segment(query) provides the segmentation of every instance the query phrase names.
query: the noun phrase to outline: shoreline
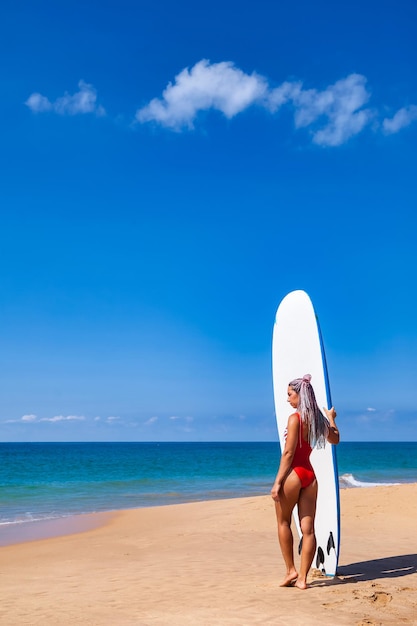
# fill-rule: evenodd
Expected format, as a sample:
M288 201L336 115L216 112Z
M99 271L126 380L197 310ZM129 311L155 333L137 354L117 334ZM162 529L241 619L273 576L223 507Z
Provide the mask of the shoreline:
M73 534L15 544L2 547L2 586L0 590L0 622L17 626L40 624L47 626L66 626L71 623L88 626L193 626L198 622L207 626L240 626L290 624L294 626L334 625L349 626L415 624L417 584L417 556L414 544L417 487L416 483L396 486L341 490L341 551L337 576L333 579L325 579L312 569L309 579L310 588L305 591L278 586L285 572L276 534L275 512L270 495L124 510L102 518L99 526Z
M32 521L25 521L18 523L0 526L0 548L35 541L45 540L57 537L63 537L77 534L100 528L108 523L116 516L120 514L127 514L131 512L164 507L180 506L205 502L235 501L247 498L257 498L270 497L265 494L260 495L240 496L233 498L227 498L192 501L131 508L127 509L113 509L104 511L72 514L57 518ZM389 488L407 485L413 485L417 486L417 482L413 483L399 483L364 486L358 487L340 487L340 493L345 491Z
M28 542L48 539L81 533L98 528L107 523L119 511L104 511L102 512L96 512L70 515L58 518L32 521L27 521L19 523L0 526L0 548L5 546L16 545Z

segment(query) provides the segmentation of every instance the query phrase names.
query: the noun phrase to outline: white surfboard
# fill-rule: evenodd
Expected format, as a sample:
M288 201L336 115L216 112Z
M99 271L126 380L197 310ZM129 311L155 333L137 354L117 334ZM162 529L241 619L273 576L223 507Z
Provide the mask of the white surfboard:
M311 383L314 389L318 406L328 408L332 407L326 362L323 344L317 318L309 296L304 291L298 290L290 293L283 299L277 311L273 334L272 356L274 399L280 446L284 449L284 433L289 417L293 410L287 401L288 382L305 374L312 374ZM327 576L335 576L338 562L340 542L340 506L338 473L335 446L327 443L324 449L314 449L310 457L318 482L318 494L315 527L317 547L312 566L318 569ZM294 509L294 519L300 538L301 536L297 508Z

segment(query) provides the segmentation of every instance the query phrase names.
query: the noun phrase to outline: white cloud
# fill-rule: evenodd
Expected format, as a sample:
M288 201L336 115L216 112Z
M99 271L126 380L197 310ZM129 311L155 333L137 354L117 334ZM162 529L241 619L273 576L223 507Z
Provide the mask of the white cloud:
M50 422L55 423L53 422L72 421L84 421L86 417L82 416L72 415L67 416L59 415L49 418L42 418L38 421L43 422Z
M24 422L31 422L36 421L37 417L37 416L33 414L29 414L21 417L21 421Z
M14 419L10 419L4 420L4 423L22 423L20 422L27 423L34 422L37 420L37 416L32 414L28 415L25 415L20 418Z
M23 415L21 418L7 420L6 423L32 423L49 422L54 423L52 422L71 421L76 420L80 421L85 420L85 416L79 416L73 415L65 416L61 415L48 418L39 418L33 414Z
M368 410L366 411L370 412L374 412L377 410L374 408L370 407L366 409Z
M32 111L37 113L51 111L53 107L52 103L44 96L39 93L33 93L28 99L25 103Z
M302 82L285 82L278 87L270 90L265 100L265 105L271 112L275 112L282 106L288 102L294 101L300 94L302 87Z
M107 418L107 422L110 423L114 422L115 421L120 420L120 417L118 416L110 416L108 417Z
M180 417L178 416L170 416L169 419L173 421L181 420L189 423L194 421L194 418L191 416Z
M377 112L367 107L370 97L366 77L360 74L353 73L320 90L314 88L304 89L301 81L286 81L274 87L265 77L255 72L246 73L229 61L215 63L202 59L190 68L185 68L176 75L173 82L168 83L160 98L154 98L144 106L136 111L135 120L139 123L153 122L175 131L193 128L199 113L203 111L216 110L229 119L255 105L275 115L284 106L293 116L295 129L309 129L313 144L332 147L342 145L369 126ZM79 90L72 94L67 93L53 101L37 92L30 95L25 104L35 113L51 112L62 115L94 114L98 116L106 114L104 108L97 103L97 92L94 86L81 80L78 84ZM391 119L385 118L382 123L384 134L393 134L417 120L417 105L402 107ZM378 121L374 128L382 128Z
M295 108L295 124L297 128L309 126L323 117L327 119L323 127L313 132L313 142L319 145L328 146L338 146L345 142L353 136L361 132L371 119L371 113L369 109L361 109L369 101L370 95L366 88L366 78L358 74L352 74L346 78L340 80L320 92L314 89L306 90L300 90L293 100Z
M386 118L383 121L383 129L386 134L392 134L396 133L400 130L410 125L413 121L417 120L417 105L409 105L398 110L392 119Z
M49 417L38 418L35 414L27 414L17 419L10 419L5 421L5 423L26 423L24 424L47 422L52 423L68 421L82 421L86 420L86 416L76 415L67 415L69 416L60 415Z
M156 416L149 418L145 423L146 427L147 426L151 425L158 421L158 417Z
M212 64L204 59L194 65L191 69L185 68L175 78L174 84L170 83L163 92L161 99L155 98L148 105L137 111L136 118L139 122L155 121L166 127L178 130L182 127L192 128L195 117L199 111L214 109L221 111L227 118L231 118L265 96L268 88L266 80L254 72L250 75L235 67L232 62L223 62Z
M191 68L182 70L176 77L174 83L168 84L160 99L156 98L136 112L136 121L143 123L153 121L171 129L178 130L185 127L191 128L199 111L213 109L221 111L226 117L231 118L253 105L261 106L274 113L287 103L293 111L296 128L308 127L315 124L312 137L314 143L324 146L338 146L363 130L372 117L370 110L361 108L368 102L370 95L366 88L366 78L358 74L352 74L321 91L314 89L303 90L301 82L287 81L272 89L265 78L255 73L246 74L231 62L224 62L212 64L203 59Z
M97 104L97 93L95 88L82 80L78 82L79 90L73 94L65 93L63 96L52 102L45 96L38 93L33 93L25 103L34 113L50 112L54 112L61 115L69 115L71 116L79 114L94 113L99 116L105 115L105 111L103 107Z

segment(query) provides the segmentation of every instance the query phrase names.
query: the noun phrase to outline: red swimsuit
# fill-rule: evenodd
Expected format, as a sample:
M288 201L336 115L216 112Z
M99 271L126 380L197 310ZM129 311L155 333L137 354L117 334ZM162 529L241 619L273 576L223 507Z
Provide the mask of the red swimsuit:
M304 440L302 434L302 423L300 414L298 414L299 420L300 435L294 455L291 466L293 468L300 480L302 489L303 488L307 487L316 479L313 468L310 462L310 456L312 449L307 441Z

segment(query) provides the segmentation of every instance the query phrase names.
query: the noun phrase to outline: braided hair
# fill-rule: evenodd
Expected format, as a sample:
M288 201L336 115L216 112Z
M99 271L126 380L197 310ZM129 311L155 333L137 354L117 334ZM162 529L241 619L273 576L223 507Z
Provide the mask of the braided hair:
M302 378L298 378L291 381L289 385L299 396L298 412L300 413L302 422L307 424L308 430L308 442L311 447L324 448L326 443L327 438L329 431L329 423L318 407L313 387L310 382L311 378L311 374L305 374Z

